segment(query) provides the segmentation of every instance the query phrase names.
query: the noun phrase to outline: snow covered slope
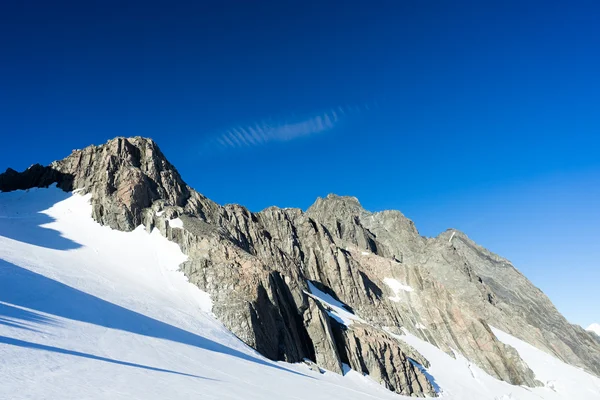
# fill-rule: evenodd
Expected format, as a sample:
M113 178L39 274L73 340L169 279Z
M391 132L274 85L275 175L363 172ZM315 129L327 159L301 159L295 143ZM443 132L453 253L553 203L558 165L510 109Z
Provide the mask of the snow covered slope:
M176 270L185 257L176 245L168 241L157 232L148 233L141 228L127 233L100 226L92 220L88 197L68 194L54 188L0 193L0 399L312 399L402 399L357 372L350 371L344 376L313 371L303 364L294 365L267 360L227 331L210 313L211 299L190 283ZM600 379L567 365L504 333L496 331L499 338L517 349L546 387L533 389L512 386L492 378L459 357L454 359L429 344L409 335L400 336L427 357L432 365L428 372L439 388L442 398L461 400L478 399L600 399Z
M594 323L590 325L586 330L590 332L594 332L596 334L600 336L600 324L598 323Z
M576 367L570 366L526 343L508 334L497 329L493 329L496 336L503 342L514 347L523 359L535 373L537 379L543 383L545 387L531 388L520 386L512 386L495 379L457 353L454 358L442 352L437 348L409 334L397 337L414 347L430 361L432 365L428 370L441 390L443 398L467 400L487 399L494 400L532 400L536 399L555 400L600 400L600 379L591 375Z

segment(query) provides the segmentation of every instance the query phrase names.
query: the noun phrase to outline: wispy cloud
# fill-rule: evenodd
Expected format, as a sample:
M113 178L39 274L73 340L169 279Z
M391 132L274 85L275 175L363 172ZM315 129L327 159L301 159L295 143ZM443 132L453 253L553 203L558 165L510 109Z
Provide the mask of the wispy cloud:
M283 122L263 121L245 126L237 126L226 131L216 138L217 143L224 148L240 148L258 146L266 144L270 142L278 142L288 141L299 138L332 130L340 121L350 115L358 114L363 110L368 110L368 106L361 107L338 107L327 111L320 114L311 116L307 118Z

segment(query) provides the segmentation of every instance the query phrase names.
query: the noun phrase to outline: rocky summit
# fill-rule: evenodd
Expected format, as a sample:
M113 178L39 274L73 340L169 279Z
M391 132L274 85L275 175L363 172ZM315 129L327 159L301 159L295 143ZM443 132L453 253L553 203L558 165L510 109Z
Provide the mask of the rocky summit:
M190 281L211 295L214 315L237 337L270 359L292 362L305 361L331 371L343 373L344 365L368 375L396 393L412 396L436 396L435 387L421 367L428 367L428 360L396 336L409 332L455 357L462 356L496 378L515 385L542 386L514 348L500 342L490 327L501 329L570 364L600 376L600 343L598 337L567 321L544 294L523 276L509 261L481 247L457 230L449 230L432 239L421 236L412 222L398 211L371 212L364 210L356 198L331 195L319 199L307 210L271 207L255 214L240 205L219 205L189 187L151 139L136 137L114 139L100 146L89 146L47 166L35 165L20 173L10 169L0 176L1 192L56 184L64 190L91 194L93 217L98 223L128 232L143 224L148 231L157 228L166 238L177 243L188 258L180 267Z

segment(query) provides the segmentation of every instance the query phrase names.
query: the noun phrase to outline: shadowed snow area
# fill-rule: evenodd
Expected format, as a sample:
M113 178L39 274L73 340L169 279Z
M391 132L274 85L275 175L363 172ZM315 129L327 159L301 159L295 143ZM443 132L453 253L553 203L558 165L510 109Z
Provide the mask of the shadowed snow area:
M89 197L65 193L55 188L0 193L0 399L312 399L400 399L405 397L394 394L368 378L350 369L344 376L328 372L321 374L303 365L269 361L244 344L223 327L211 314L212 303L208 295L189 283L177 266L187 259L177 245L167 240L156 231L149 233L140 228L130 232L120 232L99 225L92 220ZM505 333L494 331L501 340L515 347L546 387L532 389L512 386L492 378L459 356L455 359L411 335L397 336L420 351L432 364L426 371L442 398L461 400L552 399L600 400L600 380L576 368L569 366ZM340 303L311 284L310 293L327 306L331 314L349 324L358 319Z
M3 306L0 310L0 315L11 323L31 329L58 321L55 316L108 328L171 341L223 353L276 368L283 368L262 359L223 345L174 326L114 304L28 270L0 260L0 301ZM23 346L25 342L12 342L0 335L0 343L5 343ZM51 298L45 295L51 293Z
M43 196L37 195L37 190L2 193L2 200L0 204L0 236L22 242L49 249L60 250L68 250L80 247L78 243L65 237L59 232L47 226L56 220L45 211L55 204L68 198L71 194L55 188L45 191Z

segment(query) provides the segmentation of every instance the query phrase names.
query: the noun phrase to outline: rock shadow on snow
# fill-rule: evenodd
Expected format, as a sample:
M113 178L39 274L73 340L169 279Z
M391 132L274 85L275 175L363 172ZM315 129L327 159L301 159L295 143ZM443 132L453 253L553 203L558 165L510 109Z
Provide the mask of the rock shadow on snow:
M308 377L300 373L266 361L260 358L240 351L174 326L112 303L16 265L0 260L0 303L4 303L0 310L0 318L7 321L14 327L18 325L27 325L33 322L41 326L52 322L48 315L74 320L154 338L180 343L231 356L261 365ZM15 314L15 309L21 310L25 307L29 313ZM47 315L35 316L36 311ZM25 347L25 342L19 344Z
M70 250L82 247L78 243L70 239L63 237L61 233L45 225L54 222L55 218L43 213L57 203L66 199L72 195L57 188L33 188L36 193L20 190L7 193L0 193L0 236L24 243L55 250Z
M34 312L8 304L0 302L0 325L4 325L10 327L22 329L34 332L41 333L41 331L37 329L37 325L58 325L56 319ZM0 279L2 276L2 271L0 271ZM4 265L0 262L0 267Z
M122 361L114 359L77 351L64 349L57 347L21 340L0 335L0 344L8 345L25 348L51 352L68 355L95 360L120 365L144 369L152 371L169 373L208 380L215 380L213 379L176 371L172 370L153 367L141 364Z

